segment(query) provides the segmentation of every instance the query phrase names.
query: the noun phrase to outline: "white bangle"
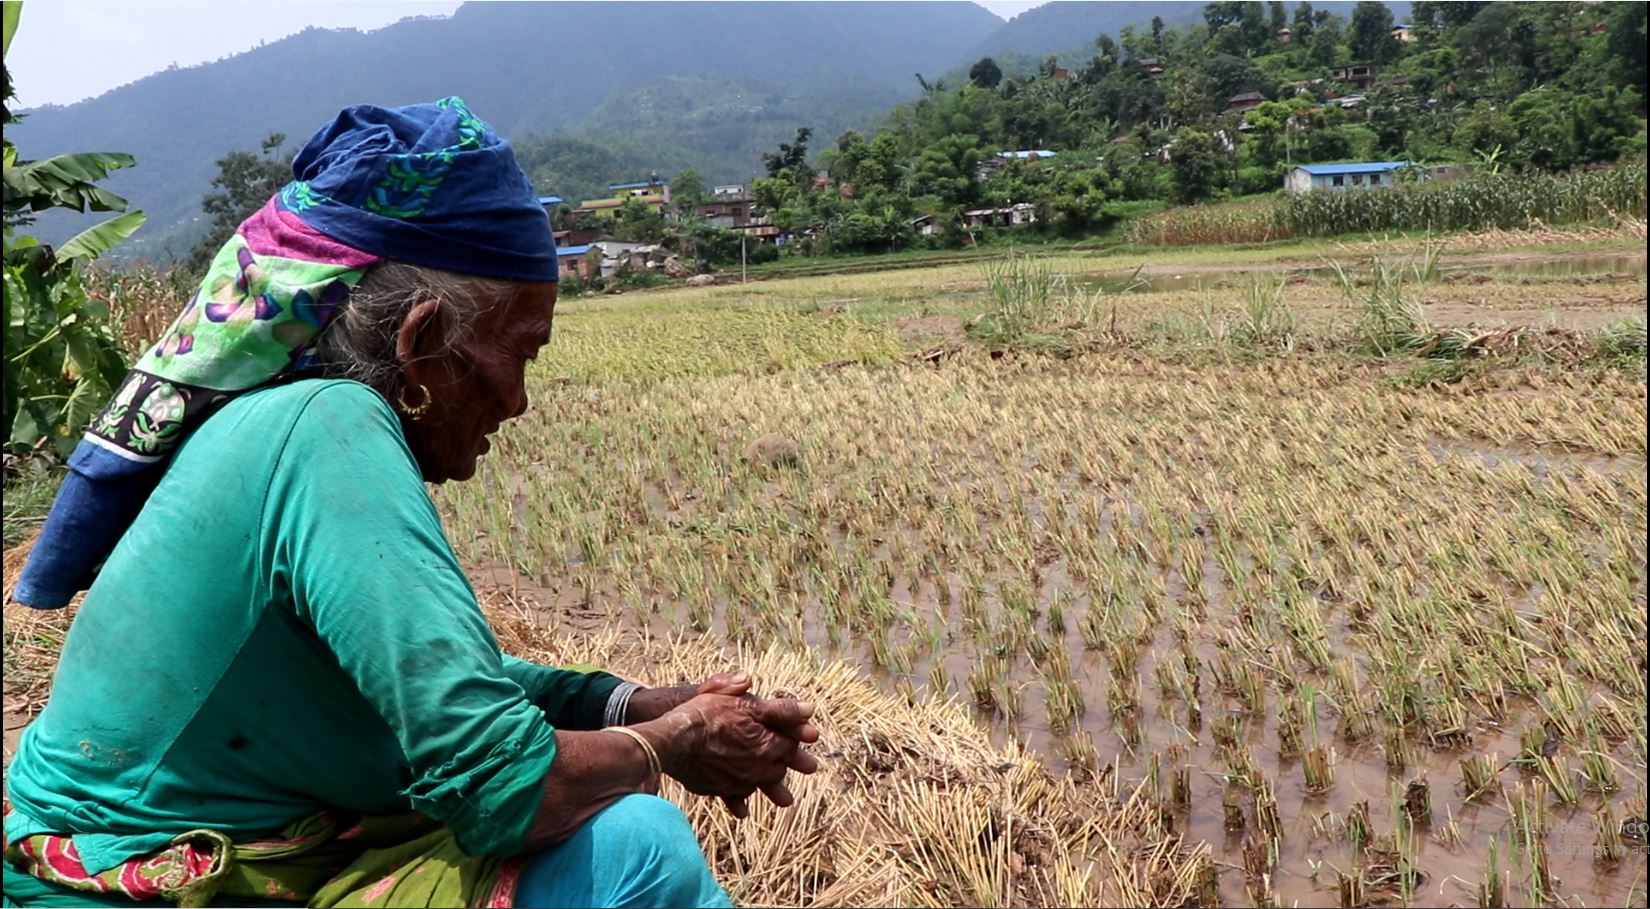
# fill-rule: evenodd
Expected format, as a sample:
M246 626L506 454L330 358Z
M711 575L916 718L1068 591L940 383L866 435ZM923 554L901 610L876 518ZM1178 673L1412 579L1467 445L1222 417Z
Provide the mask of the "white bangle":
M633 694L642 688L640 684L626 680L615 688L608 699L604 713L603 725L608 727L624 725L627 715L629 702Z

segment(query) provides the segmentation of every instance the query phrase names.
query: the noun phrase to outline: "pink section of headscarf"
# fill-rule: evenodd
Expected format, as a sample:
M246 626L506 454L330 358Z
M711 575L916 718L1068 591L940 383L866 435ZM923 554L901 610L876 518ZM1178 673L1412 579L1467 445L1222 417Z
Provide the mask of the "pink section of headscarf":
M261 256L276 256L307 261L332 263L348 268L365 268L381 261L382 257L344 245L307 225L294 213L280 209L272 198L264 207L243 222L238 230L252 252Z

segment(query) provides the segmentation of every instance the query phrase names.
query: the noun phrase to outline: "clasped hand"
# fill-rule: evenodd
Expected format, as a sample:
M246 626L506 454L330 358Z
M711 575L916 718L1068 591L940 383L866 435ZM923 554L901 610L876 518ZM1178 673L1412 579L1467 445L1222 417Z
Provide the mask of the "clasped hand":
M722 673L677 696L687 698L658 717L662 725L668 725L680 746L661 751L662 769L694 794L721 798L731 814L742 819L749 816L747 799L758 790L780 808L794 804L794 796L784 782L788 771L810 774L819 769L818 760L801 748L818 740L819 731L811 722L814 705L792 698L761 698L750 694L751 678L741 673Z

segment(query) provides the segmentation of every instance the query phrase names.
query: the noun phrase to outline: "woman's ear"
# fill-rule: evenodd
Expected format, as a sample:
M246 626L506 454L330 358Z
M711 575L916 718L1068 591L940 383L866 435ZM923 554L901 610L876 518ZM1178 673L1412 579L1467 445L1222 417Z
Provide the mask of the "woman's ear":
M434 299L427 299L413 306L407 313L397 331L396 340L396 357L404 373L410 370L422 372L425 365L439 354L445 344L441 303Z

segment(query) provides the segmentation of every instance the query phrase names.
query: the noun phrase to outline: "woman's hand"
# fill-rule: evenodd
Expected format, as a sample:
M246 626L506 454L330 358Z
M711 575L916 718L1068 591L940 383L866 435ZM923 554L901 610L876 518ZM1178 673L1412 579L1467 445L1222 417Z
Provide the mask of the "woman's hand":
M745 800L758 790L782 808L795 801L784 781L787 772L814 773L819 762L800 747L818 740L819 732L810 722L814 709L811 704L793 699L762 699L745 695L749 685L725 679L704 684L712 692L699 695L638 730L658 735L658 751L664 770L696 794L720 797L738 818L749 815Z
M783 779L789 770L812 774L819 762L800 747L818 740L820 734L811 722L814 706L792 698L764 699L749 695L751 680L743 674L723 673L690 690L687 698L657 718L627 727L645 739L645 745L608 731L575 732L556 730L557 752L545 782L540 806L526 841L529 851L564 841L597 812L627 793L650 790L655 781L646 752L655 752L661 770L677 778L690 792L721 797L735 817L748 817L746 799L757 790L782 807L795 802Z
M750 677L744 673L729 671L716 674L702 684L655 688L643 688L634 692L629 700L624 721L627 725L641 723L657 719L702 693L722 693L736 696L749 693L751 685Z

